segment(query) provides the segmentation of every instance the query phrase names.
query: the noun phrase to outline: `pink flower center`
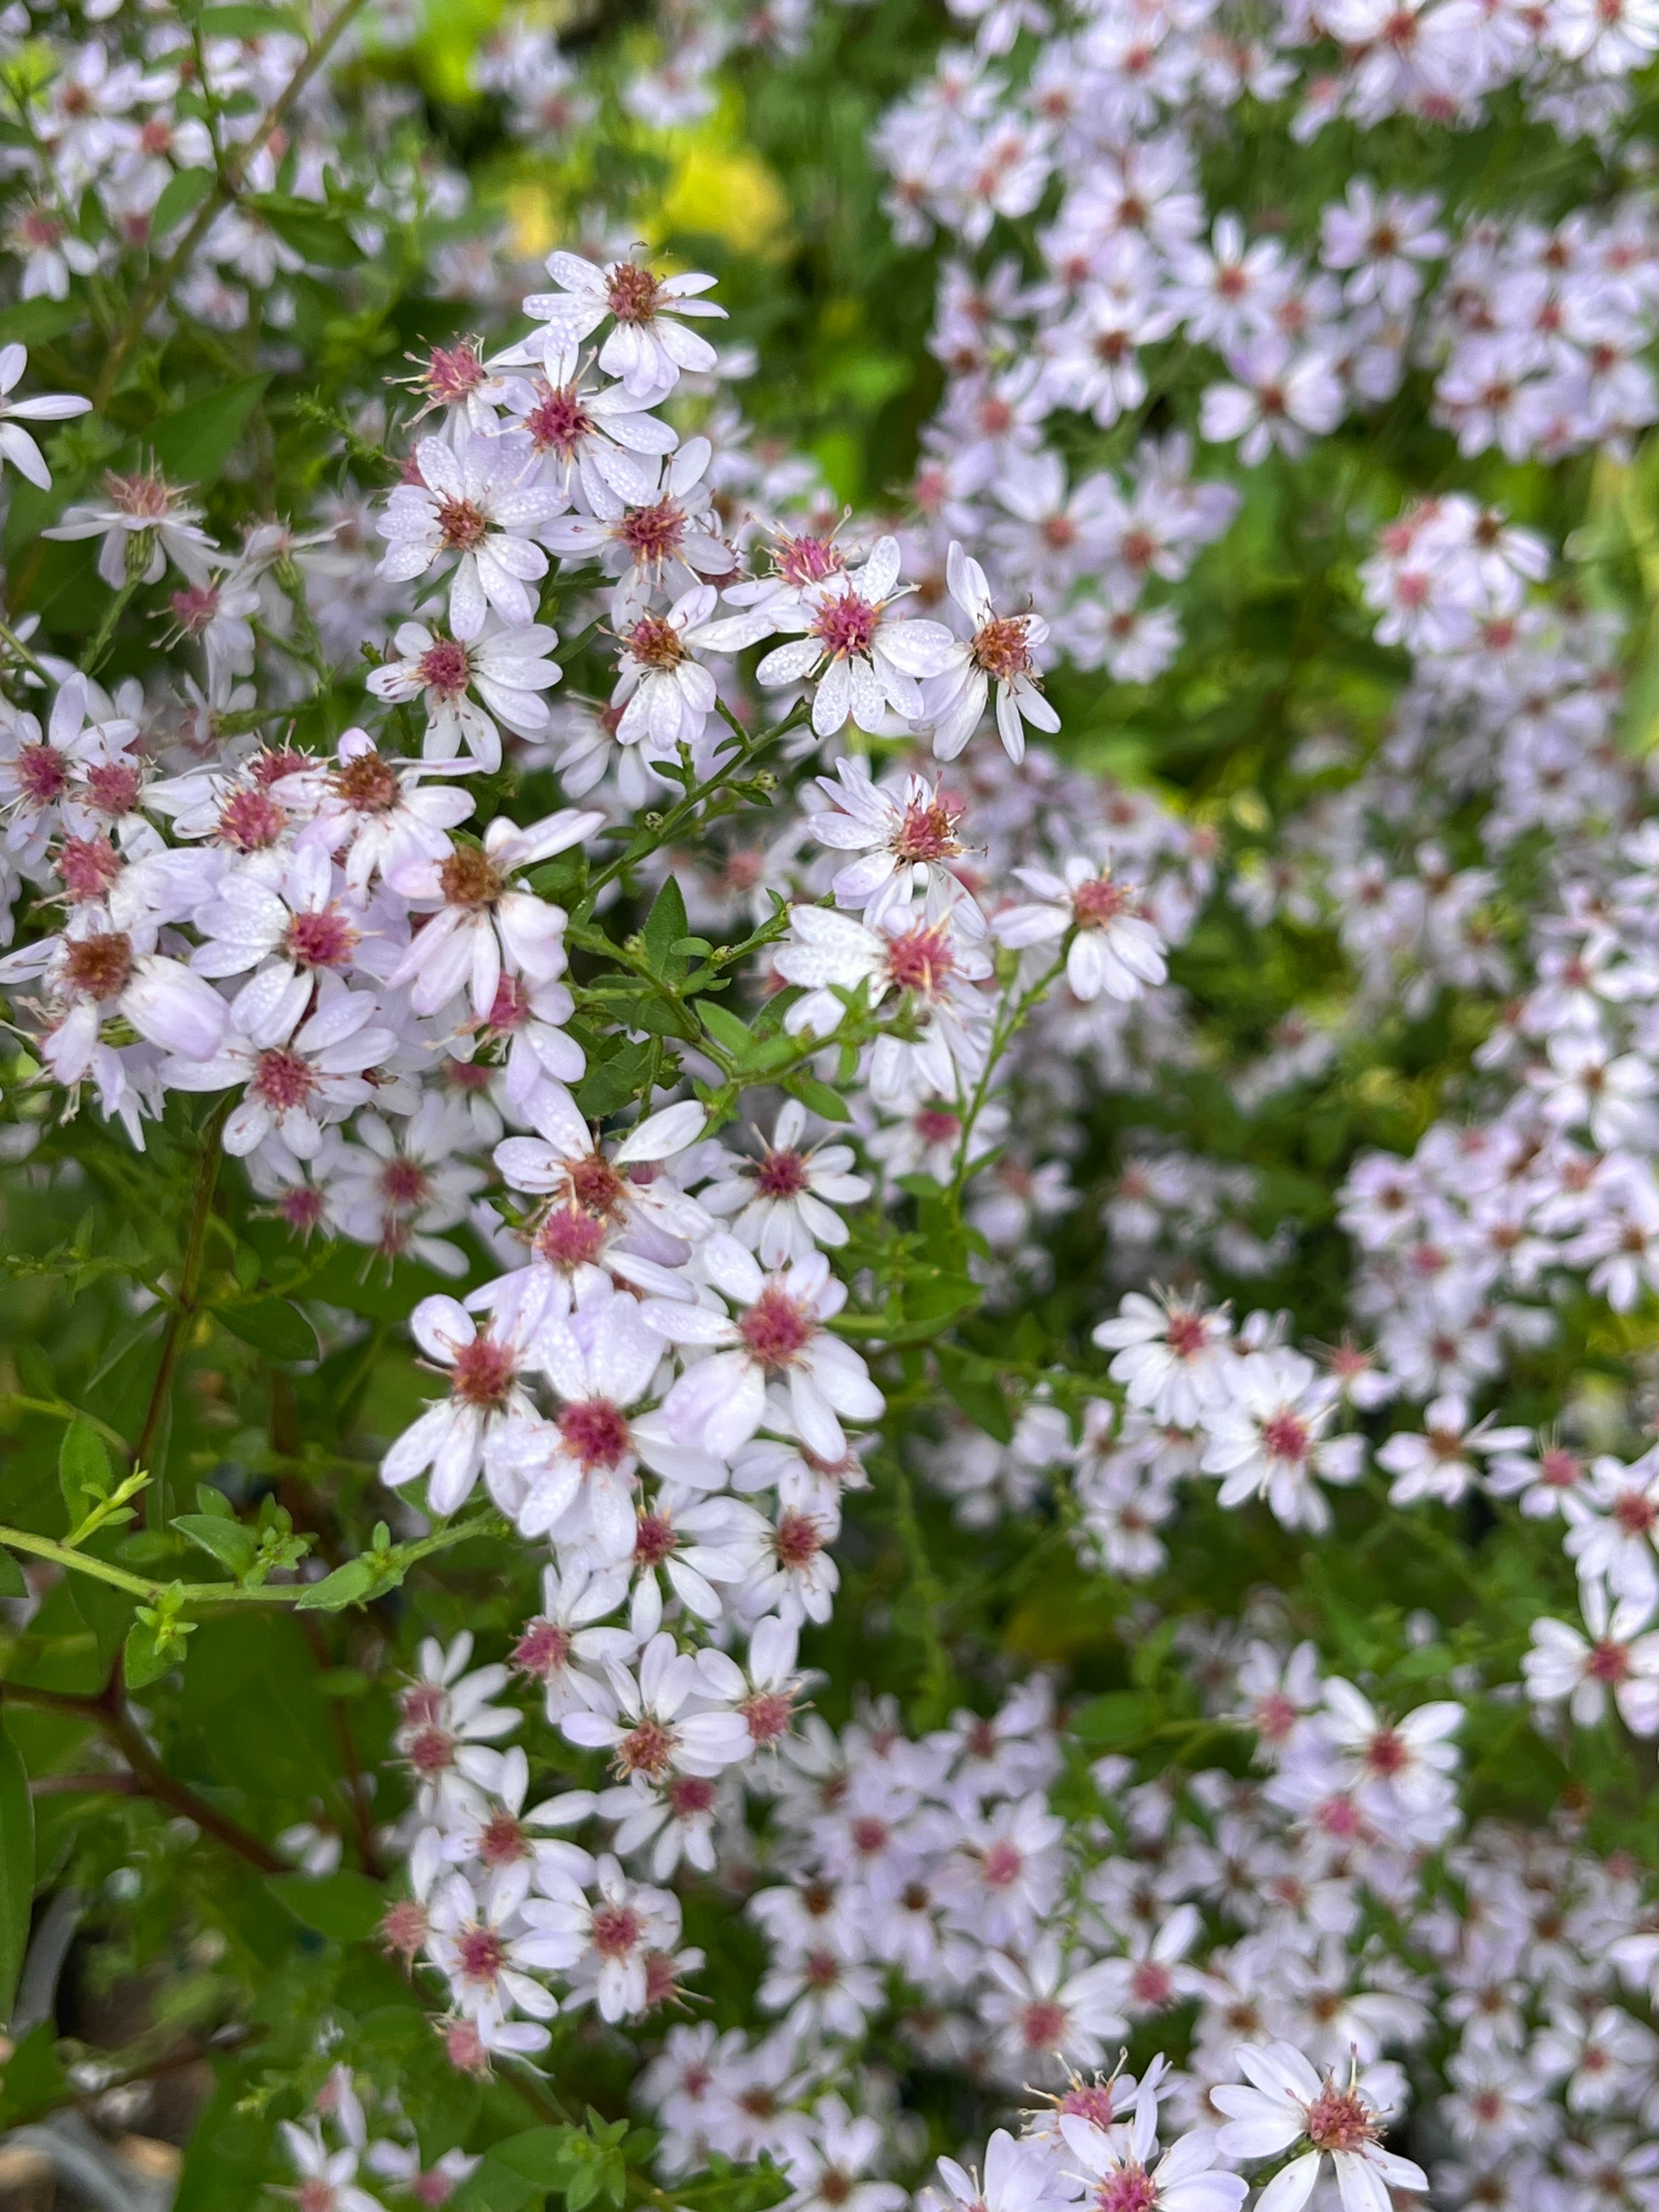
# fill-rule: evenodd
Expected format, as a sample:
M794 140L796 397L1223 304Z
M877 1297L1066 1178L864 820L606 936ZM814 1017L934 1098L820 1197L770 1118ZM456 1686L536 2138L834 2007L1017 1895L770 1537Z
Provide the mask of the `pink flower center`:
M452 700L459 698L466 690L471 677L471 658L466 647L458 641L448 637L440 637L417 659L416 673L422 686Z
M86 796L89 804L100 811L118 817L131 811L137 799L141 781L139 769L128 763L94 764L86 770L84 779Z
M1383 1728L1374 1735L1365 1748L1365 1763L1371 1772L1385 1778L1394 1776L1404 1770L1411 1762L1410 1748L1395 1730L1390 1728Z
M500 1866L515 1863L529 1855L529 1844L522 1825L502 1807L495 1810L479 1834L477 1854L485 1865Z
M811 629L832 659L855 655L868 656L882 618L882 608L849 590L826 597L815 615Z
M752 1741L763 1747L773 1743L788 1729L793 1716L793 1699L781 1692L756 1692L738 1708L747 1725Z
M1582 1464L1576 1455L1559 1447L1551 1447L1540 1455L1539 1480L1547 1487L1562 1491L1574 1487L1581 1477Z
M1059 2099L1056 2109L1062 2115L1080 2117L1103 2130L1109 2128L1114 2123L1115 2115L1112 2089L1109 2082L1089 2084L1076 2082Z
M464 1929L456 1942L458 1972L465 1980L484 1984L494 1984L507 1960L507 1948L503 1938L493 1929L479 1924Z
M460 1346L455 1353L452 1374L452 1389L455 1398L482 1411L501 1411L508 1401L517 1373L516 1363L511 1349L484 1334Z
M821 580L844 569L846 564L839 548L829 538L806 534L797 537L780 532L772 557L775 574L794 587Z
M888 945L886 957L888 972L893 984L901 990L930 995L939 991L957 967L946 921L930 926L921 925L895 936Z
M100 835L93 838L67 838L57 856L58 872L67 897L74 902L102 897L121 873L124 863L106 836Z
M809 1164L800 1152L791 1150L769 1150L756 1169L756 1185L761 1194L772 1199L790 1199L810 1188Z
M219 841L243 853L270 848L279 842L288 825L288 811L266 789L252 788L231 793L221 805L216 832Z
M952 1110L941 1107L924 1107L913 1116L913 1126L919 1139L927 1146L955 1143L961 1134L961 1120Z
M625 1415L610 1401L596 1399L568 1405L559 1413L556 1425L566 1449L580 1464L585 1473L599 1468L614 1468L629 1451L632 1439Z
M1168 2004L1173 1993L1173 1978L1168 1968L1155 1961L1147 1960L1137 1966L1131 1981L1131 1992L1137 2003L1160 2008Z
M690 1820L705 1816L713 1810L716 1796L716 1784L710 1779L702 1777L678 1776L671 1784L666 1793L672 1813L677 1819Z
M1198 1358L1209 1346L1209 1334L1201 1315L1185 1309L1176 1308L1170 1310L1165 1332L1165 1340L1172 1354L1179 1359L1190 1360Z
M1638 1536L1650 1534L1659 1521L1659 1507L1639 1492L1628 1491L1620 1494L1613 1507L1612 1516L1626 1534Z
M1310 1447L1310 1433L1307 1424L1291 1412L1281 1409L1262 1422L1261 1431L1262 1446L1269 1457L1299 1464L1306 1461Z
M665 1514L644 1513L638 1517L634 1557L636 1565L652 1570L664 1564L678 1550L680 1540L671 1517Z
M1001 1839L988 1847L981 1857L981 1878L989 1887L1006 1889L1018 1880L1024 1870L1024 1857L1018 1847L1010 1840Z
M430 1777L447 1771L453 1762L456 1741L447 1730L434 1725L420 1729L409 1742L407 1754L410 1765L418 1775Z
M105 489L112 506L120 513L153 524L165 519L169 513L172 494L163 480L145 475L125 477L112 473L104 477Z
M422 383L432 398L447 405L461 402L485 381L485 372L475 346L465 339L451 348L432 347Z
M301 2183L295 2194L298 2212L333 2212L337 2203L337 2192L332 2185L322 2178L313 2177Z
M170 602L174 619L181 633L186 635L198 635L209 629L219 612L220 595L216 588L208 586L192 586L170 594Z
M573 1644L570 1630L541 1615L528 1622L512 1650L511 1663L514 1669L545 1680L562 1668L568 1661Z
M317 1088L320 1079L305 1056L287 1048L270 1048L258 1055L251 1089L258 1092L265 1103L279 1114L304 1107Z
M604 1249L608 1232L605 1222L577 1206L567 1206L551 1210L541 1224L534 1239L537 1255L549 1264L568 1272L595 1263Z
M420 1164L405 1157L397 1157L383 1164L377 1179L383 1204L396 1211L411 1211L424 1204L431 1191L431 1177Z
M1038 1999L1024 2006L1020 2015L1020 2028L1024 2045L1033 2052L1052 2051L1060 2045L1067 2032L1069 2023L1066 2008L1052 1999Z
M1158 2200L1158 2186L1139 2162L1130 2161L1103 2178L1093 2194L1097 2212L1152 2212Z
M321 1224L325 1210L324 1193L308 1185L301 1185L288 1191L283 1195L276 1210L284 1224L294 1234L307 1237Z
M319 911L305 911L295 915L285 934L285 946L291 958L301 967L331 969L346 965L359 940L361 933L343 915L332 908Z
M68 763L61 750L43 742L23 745L15 757L15 770L21 798L36 807L49 805L61 795L68 781Z
M952 811L942 799L936 798L929 802L914 801L908 806L891 842L891 848L897 859L915 863L938 862L959 854L963 848L954 834L960 810Z
M428 1934L427 1917L423 1907L414 1899L401 1899L388 1908L379 1926L381 1942L388 1948L411 1960L423 1948Z
M1340 2091L1328 2080L1319 2095L1308 2108L1305 2131L1308 2140L1318 2149L1334 2153L1360 2151L1380 2134L1376 2115L1356 2090Z
M1619 1685L1627 1680L1632 1671L1628 1647L1602 1639L1591 1647L1585 1666L1586 1675L1606 1685Z
M975 665L991 679L1010 684L1033 672L1034 665L1029 643L1029 620L1024 617L994 617L979 626L969 648Z
M574 381L558 388L550 387L524 418L524 427L538 451L555 451L568 460L580 442L593 433L595 425Z
M1134 894L1104 874L1080 884L1072 894L1073 910L1080 928L1104 927L1124 915L1134 911Z
M678 553L685 528L685 516L677 501L666 498L649 507L631 509L616 527L616 537L632 553L636 567L657 568Z
M817 1523L809 1516L795 1510L786 1510L780 1514L774 1534L774 1549L780 1565L786 1571L802 1572L810 1570L823 1549L823 1536Z
M791 1297L780 1285L766 1285L754 1304L746 1310L738 1323L739 1333L751 1356L763 1367L780 1370L793 1365L817 1332L817 1319L804 1303Z

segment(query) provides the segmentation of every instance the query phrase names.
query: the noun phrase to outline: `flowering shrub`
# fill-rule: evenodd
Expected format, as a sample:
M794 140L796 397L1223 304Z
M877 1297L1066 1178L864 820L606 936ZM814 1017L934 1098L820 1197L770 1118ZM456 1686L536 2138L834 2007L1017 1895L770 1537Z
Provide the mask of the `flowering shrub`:
M678 2L647 22L380 5L12 4L2 29L0 873L4 1044L0 1741L0 2123L132 2181L123 2132L185 2137L177 2207L595 2204L686 2212L1377 2212L1413 2202L1571 2212L1659 2206L1659 1925L1652 1868L1659 1707L1659 805L1651 760L1659 279L1651 0L1305 0L1267 11L1164 0Z

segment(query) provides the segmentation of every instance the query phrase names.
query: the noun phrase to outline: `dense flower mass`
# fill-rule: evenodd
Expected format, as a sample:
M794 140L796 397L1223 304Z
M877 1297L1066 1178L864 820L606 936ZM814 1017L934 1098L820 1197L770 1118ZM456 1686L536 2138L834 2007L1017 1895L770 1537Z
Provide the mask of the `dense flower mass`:
M515 9L465 52L441 9L13 4L0 10L0 978L4 1043L0 1704L0 2118L72 2166L193 2082L180 2209L281 2191L308 2212L543 2201L738 2212L1380 2212L1414 2202L1535 2212L1659 2209L1659 837L1652 548L1659 521L1659 14L1650 1L959 0L924 24L895 0L678 0L635 21Z

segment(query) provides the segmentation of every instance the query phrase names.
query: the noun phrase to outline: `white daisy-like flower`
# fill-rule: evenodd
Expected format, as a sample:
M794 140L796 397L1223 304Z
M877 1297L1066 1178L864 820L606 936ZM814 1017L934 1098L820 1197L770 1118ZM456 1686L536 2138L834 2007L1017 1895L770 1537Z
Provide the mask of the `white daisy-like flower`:
M1017 949L1053 940L1074 931L1066 952L1066 981L1075 998L1087 1003L1103 994L1126 1003L1140 997L1147 988L1164 982L1167 972L1163 939L1154 924L1143 915L1139 892L1086 858L1074 854L1064 861L1060 876L1039 868L1018 867L1012 872L1036 897L1004 910L991 925L1000 941Z
M78 395L49 394L14 400L10 396L27 365L27 349L15 342L0 348L0 459L9 461L18 472L40 489L51 489L52 476L34 438L21 424L25 421L44 422L70 419L91 410L91 400Z
M501 767L501 746L498 721L518 736L534 738L548 727L549 708L539 695L559 683L562 671L550 657L559 641L556 629L537 623L497 627L467 641L412 622L400 626L394 640L397 655L368 673L366 688L376 697L399 702L423 695L428 720L422 750L426 758L447 762L465 750L488 772Z
M534 1360L536 1340L548 1312L549 1286L544 1278L527 1269L512 1277L501 1287L482 1332L470 1312L453 1297L441 1294L422 1300L410 1318L410 1331L427 1359L449 1372L450 1396L432 1405L391 1446L381 1461L381 1480L397 1488L429 1470L427 1497L433 1512L452 1514L471 1492L490 1450L499 1448L506 1429L535 1423L537 1410L520 1379Z
M947 583L951 596L973 628L966 641L956 641L951 663L930 679L925 697L934 728L933 752L939 759L951 760L961 752L981 720L994 685L996 721L1000 739L1011 760L1017 763L1024 757L1025 722L1048 733L1060 729L1060 716L1041 691L1036 654L1048 639L1048 623L1035 612L1008 617L996 613L983 567L953 540L947 555Z
M910 587L900 588L901 551L896 538L879 538L860 568L835 570L819 581L809 583L793 599L774 599L758 609L774 629L802 631L807 635L775 649L760 662L757 678L764 687L777 688L818 677L811 712L811 727L819 737L830 737L851 718L862 728L878 730L888 712L912 723L923 718L927 709L920 680L943 673L959 647L946 626L927 619L902 620L895 610Z
M1222 2155L1250 2158L1270 2157L1303 2141L1309 2146L1272 2179L1257 2200L1256 2212L1298 2212L1312 2195L1327 2156L1332 2160L1345 2212L1392 2212L1390 2190L1426 2191L1429 2180L1419 2166L1382 2148L1382 2118L1352 2074L1346 2088L1329 2075L1322 2079L1302 2053L1291 2045L1278 2042L1269 2047L1242 2044L1234 2055L1250 2087L1223 2084L1211 2090L1211 2101L1230 2118L1216 2136Z
M555 251L545 264L559 291L526 296L522 312L546 326L544 334L519 350L548 363L550 370L608 319L613 323L599 351L599 368L618 379L629 395L649 403L672 391L684 371L705 372L715 366L716 352L708 341L684 326L684 318L725 318L726 310L698 296L714 288L715 277L690 271L661 279L632 259L601 267L568 251Z
M564 501L557 491L530 481L537 462L526 442L511 434L488 438L467 431L457 422L454 445L435 435L421 440L414 454L420 481L394 487L376 527L388 543L378 572L394 580L408 580L453 561L449 598L450 625L455 639L468 642L481 637L490 606L510 626L533 623L537 605L527 586L546 574L547 556L532 535L556 514Z

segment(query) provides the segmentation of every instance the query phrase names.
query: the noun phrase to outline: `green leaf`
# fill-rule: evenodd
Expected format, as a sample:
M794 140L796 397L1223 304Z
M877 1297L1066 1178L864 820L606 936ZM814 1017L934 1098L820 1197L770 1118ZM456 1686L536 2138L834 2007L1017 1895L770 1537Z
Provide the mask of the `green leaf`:
M997 1381L995 1369L988 1362L971 1358L952 1346L940 1345L936 1353L944 1389L972 1423L1004 1445L1012 1439L1012 1420L1007 1397Z
M1111 1746L1130 1743L1142 1736L1157 1721L1161 1708L1157 1699L1145 1692L1124 1691L1109 1692L1091 1699L1072 1715L1068 1723L1070 1731L1089 1744Z
M845 1122L851 1119L850 1110L842 1095L818 1079L807 1075L798 1075L789 1079L783 1086L787 1091L822 1118L836 1122Z
M653 973L665 980L677 982L685 972L689 962L672 948L688 934L689 925L684 895L672 873L664 882L647 918L642 933L647 956Z
M159 1631L155 1623L136 1619L127 1633L124 1647L124 1672L128 1688L141 1689L155 1681L182 1661L183 1650L165 1631Z
M386 1899L380 1886L361 1873L346 1868L325 1875L288 1875L267 1878L267 1887L301 1924L343 1944L364 1941L374 1934L384 1915Z
M22 1760L0 1719L0 2020L9 2020L28 1939L34 1879L34 1829L27 1777Z
M222 4L204 8L198 20L204 36L255 40L276 35L307 37L306 25L292 9L275 6L248 4Z
M177 172L164 188L151 214L151 235L160 240L191 216L213 189L215 179L211 170L191 168Z
M376 1568L369 1559L359 1558L347 1561L319 1582L308 1585L296 1602L296 1609L340 1610L365 1598L380 1579Z
M207 1513L175 1516L170 1524L239 1578L246 1574L257 1557L258 1540L255 1532L232 1519L227 1519L217 1514Z
M74 301L40 298L15 304L0 312L0 343L19 342L29 346L48 343L70 331L84 319L82 308Z
M590 1119L601 1119L617 1111L634 1097L651 1066L653 1048L648 1042L625 1045L592 1070L573 1093L580 1111Z
M0 1598L11 1599L25 1597L28 1595L28 1587L21 1565L10 1552L0 1548Z
M741 1018L717 1002L704 1000L697 1008L699 1017L706 1031L715 1042L741 1064L750 1052L754 1041L750 1030Z
M364 258L344 222L310 202L264 194L250 203L281 240L310 264L331 268L352 267Z
M98 1429L87 1416L77 1414L66 1428L61 1443L58 1462L59 1482L72 1532L99 1501L107 1496L112 1486L109 1452Z
M710 2155L708 2169L673 2185L673 2203L686 2212L765 2212L792 2192L787 2175L768 2160L744 2168L718 2153Z
M229 383L158 420L146 439L168 481L175 484L211 483L221 474L270 380L264 374Z
M219 1309L216 1316L229 1333L272 1359L283 1362L311 1361L319 1357L319 1343L312 1324L291 1303L277 1297Z
M489 2157L511 2172L544 2186L560 2186L570 2166L572 2148L584 2140L579 2130L570 2128L548 2125L525 2130L490 2147Z
M981 1302L981 1288L966 1275L941 1273L924 1276L904 1285L904 1310L909 1319L922 1321L937 1321Z

